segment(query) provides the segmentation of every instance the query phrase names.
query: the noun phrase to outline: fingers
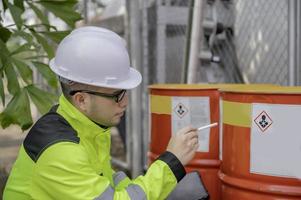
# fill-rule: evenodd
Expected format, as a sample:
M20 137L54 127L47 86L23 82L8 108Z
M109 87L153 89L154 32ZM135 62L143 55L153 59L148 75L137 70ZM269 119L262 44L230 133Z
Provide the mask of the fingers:
M195 145L193 150L196 151L199 149L199 143L196 144L198 145Z
M195 138L191 139L190 142L189 140L187 144L191 149L195 149L195 147L199 145L198 138Z
M185 136L186 136L188 140L190 140L194 138L198 138L198 134L197 131L191 131L185 134Z
M191 127L192 126L189 126L185 127L178 132L181 132L182 133L181 137L183 137L184 141L185 141L187 146L192 150L196 148L197 145L198 147L198 134L196 129Z
M197 137L197 129L194 128L190 126L186 126L188 127L185 127L179 130L176 135L180 135L185 138L190 139L194 138L192 137Z
M187 126L183 128L178 131L179 134L186 134L192 131L196 131L198 130L190 126Z
M198 134L196 129L191 127L192 126L188 126L181 129L174 134L171 138L167 147L167 150L175 154L182 164L185 165L193 158L196 152L199 148Z
M193 151L195 152L199 147L198 136L197 129L194 128L190 126L188 126L179 130L176 135L177 135L176 137L182 138L183 145L185 145L188 151Z

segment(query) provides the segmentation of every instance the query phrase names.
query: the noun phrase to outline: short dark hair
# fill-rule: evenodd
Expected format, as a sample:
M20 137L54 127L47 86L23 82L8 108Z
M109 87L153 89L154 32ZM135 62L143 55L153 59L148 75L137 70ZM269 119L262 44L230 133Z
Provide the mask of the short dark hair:
M62 92L65 97L68 101L72 103L72 95L70 95L70 92L74 90L88 90L92 88L90 87L94 87L86 84L76 82L62 77L59 77L59 79L61 87Z
M71 103L71 95L69 94L72 89L71 87L75 82L64 78L59 76L59 79L61 87L62 92L66 99L68 99Z

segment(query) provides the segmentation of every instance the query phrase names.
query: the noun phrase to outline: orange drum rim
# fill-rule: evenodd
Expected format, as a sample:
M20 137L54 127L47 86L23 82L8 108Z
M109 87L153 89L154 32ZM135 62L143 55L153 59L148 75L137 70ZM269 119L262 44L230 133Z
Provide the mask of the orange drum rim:
M256 192L260 192L268 194L282 195L297 196L301 196L301 188L297 186L293 186L289 185L289 186L284 185L280 185L262 182L259 182L259 180L254 180L238 178L231 176L225 174L220 171L219 170L218 175L220 179L223 183L232 186L230 187L235 187L239 188Z

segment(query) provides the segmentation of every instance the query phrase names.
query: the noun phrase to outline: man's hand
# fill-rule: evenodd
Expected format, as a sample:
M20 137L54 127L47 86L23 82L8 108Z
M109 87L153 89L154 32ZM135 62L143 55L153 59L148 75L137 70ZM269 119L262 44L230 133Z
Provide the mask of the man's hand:
M177 132L174 136L172 136L167 147L167 151L168 151L174 154L180 161L183 165L186 165L189 161L193 159L195 153L199 146L198 140L197 129L196 129L189 126L183 128Z

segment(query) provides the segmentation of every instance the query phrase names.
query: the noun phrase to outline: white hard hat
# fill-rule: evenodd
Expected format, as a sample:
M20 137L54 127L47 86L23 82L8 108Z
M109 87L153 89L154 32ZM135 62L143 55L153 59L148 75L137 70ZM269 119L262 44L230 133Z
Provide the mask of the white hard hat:
M115 33L106 29L98 27L87 26L76 29L62 40L57 49L55 58L50 60L50 67L58 76L77 82L102 87L124 89L132 89L139 85L142 79L140 73L130 66L129 56L125 45L125 41Z

